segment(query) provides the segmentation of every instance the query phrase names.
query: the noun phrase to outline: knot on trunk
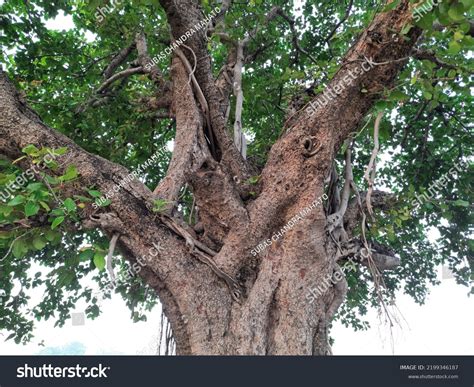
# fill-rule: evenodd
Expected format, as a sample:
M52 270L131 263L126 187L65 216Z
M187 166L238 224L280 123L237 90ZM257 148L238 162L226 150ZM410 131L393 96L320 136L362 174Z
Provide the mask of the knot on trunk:
M119 218L115 213L102 213L100 214L94 214L89 216L89 219L84 220L83 223L84 228L89 229L99 227L107 231L114 233L118 233L123 234L124 226L123 222Z
M311 157L318 153L321 148L322 148L322 144L317 142L316 136L309 136L311 137L306 137L302 140L302 144L303 148L302 153L305 157Z

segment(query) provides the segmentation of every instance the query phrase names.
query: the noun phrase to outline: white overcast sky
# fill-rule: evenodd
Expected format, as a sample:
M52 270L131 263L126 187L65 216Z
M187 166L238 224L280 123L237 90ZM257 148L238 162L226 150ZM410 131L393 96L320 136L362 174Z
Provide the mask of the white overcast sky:
M474 336L472 328L474 320L474 298L467 298L467 288L456 284L453 279L444 279L439 286L433 287L425 305L419 307L409 296L399 293L397 299L398 313L400 324L392 329L392 335L386 324L380 322L376 311L370 311L368 319L372 327L368 331L356 332L337 323L330 335L336 340L333 349L335 355L474 355ZM54 328L54 322L38 322L33 342L25 346L10 342L0 342L0 355L24 355L39 354L44 348L37 345L43 339L46 348L60 354L75 354L80 348L85 349L78 354L95 355L118 354L134 355L156 354L157 338L160 322L160 308L156 307L149 315L148 321L134 324L130 319L130 313L120 296L114 296L112 300L103 301L103 313L97 320L87 320L83 326L73 326L71 320L62 328ZM75 312L83 312L79 307Z
M401 293L397 296L398 315L401 325L393 327L392 334L386 324L381 323L376 311L370 311L368 318L372 328L366 331L356 332L337 323L330 333L335 340L333 351L335 355L474 355L474 298L467 296L468 288L456 284L454 279L442 279L441 267L438 275L442 281L441 285L432 288L425 305L419 306L408 296ZM160 306L156 307L148 317L148 321L134 324L130 319L130 312L119 296L103 302L103 313L97 320L87 320L83 326L72 326L71 320L62 328L54 328L54 321L36 323L35 338L29 345L17 345L11 341L3 342L6 332L0 333L0 355L29 355L43 353L100 355L113 354L133 355L140 354L155 354L158 332L160 324ZM48 28L60 30L73 28L72 17L61 14L54 20L46 22ZM93 41L94 35L89 32L86 37ZM37 344L43 339L46 349ZM83 312L80 307L75 312Z

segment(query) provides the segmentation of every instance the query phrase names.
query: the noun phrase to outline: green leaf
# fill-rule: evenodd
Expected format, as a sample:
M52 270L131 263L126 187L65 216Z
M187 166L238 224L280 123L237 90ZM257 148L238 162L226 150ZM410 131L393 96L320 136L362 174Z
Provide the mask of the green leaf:
M450 71L449 69L448 76L449 78L453 78L455 77L457 73L456 70L452 69Z
M58 216L64 216L65 214L65 212L63 208L55 208L55 209L51 211L51 215Z
M378 111L382 111L388 108L389 105L387 101L382 100L375 102L375 109Z
M86 249L79 254L79 258L81 262L86 262L91 260L94 256L94 250L90 249Z
M103 194L99 191L95 190L88 190L89 195L91 195L93 197L100 198L102 195Z
M82 202L92 202L92 200L91 199L81 195L73 195L74 199L78 200Z
M433 96L432 93L431 93L428 91L423 91L423 95L425 99L430 100L431 100Z
M59 178L63 181L69 181L74 179L78 176L78 172L76 166L72 165L68 166L63 176L62 176Z
M0 232L0 239L9 239L7 240L11 239L11 235L12 236L10 232Z
M56 218L52 221L51 228L53 230L56 228L64 221L65 217L64 216L60 216Z
M43 161L46 166L52 170L56 170L57 169L59 165L54 159L48 158L44 158Z
M56 286L61 287L66 286L72 283L72 282L75 278L75 272L72 270L67 270L63 268L58 274L57 282Z
M448 12L448 16L454 21L458 22L464 20L464 7L462 3L455 3L449 8Z
M94 264L99 271L102 271L105 267L106 262L105 261L105 253L101 252L102 251L97 251L94 255L93 260Z
M461 48L462 48L460 44L454 40L450 41L447 52L452 55L454 55L460 52Z
M39 149L35 146L31 144L22 149L22 152L28 155L28 156L32 156L36 157L40 155L40 153Z
M41 250L46 246L46 242L42 237L38 235L39 236L35 236L33 240L33 246L34 246L36 250Z
M57 185L60 181L55 177L51 176L47 174L44 174L44 178L46 179L47 183L49 183L51 185Z
M50 208L47 203L43 201L39 201L40 205L48 212L50 212L51 209Z
M106 199L106 200L100 203L99 206L101 207L105 207L111 204L113 202L109 199Z
M469 207L469 202L459 199L455 201L452 203L456 206L461 207Z
M59 148L58 148L54 150L53 151L54 154L58 156L59 156L63 155L67 153L68 149L67 147L61 147Z
M400 0L395 0L385 6L383 9L383 12L387 12L392 10L396 8L400 3Z
M19 239L18 239L13 243L12 250L13 256L16 258L20 258L25 255L28 251L28 248L26 242L21 238Z
M63 202L64 206L68 212L75 212L77 208L75 202L70 198L68 198Z
M399 101L408 100L409 98L409 96L399 90L395 90L391 92L388 98L390 99L388 100L395 100Z
M25 202L25 197L22 195L18 195L10 201L7 205L10 206L15 206L21 204Z
M432 13L427 13L429 14L425 14L419 21L414 24L416 24L423 29L428 30L430 30L433 24L435 17L436 16Z
M46 230L44 235L46 239L50 242L52 242L58 239L58 237L59 239L61 234L56 231L48 230Z
M40 208L40 207L37 203L33 202L28 202L25 206L25 216L28 217L33 216L37 214Z
M249 184L254 185L259 181L260 177L260 176L256 175L258 176L253 176L248 179L247 182Z
M4 205L0 206L0 211L4 216L8 217L14 210L14 208L9 206L2 206Z
M461 31L456 31L454 34L453 38L455 41L459 41L463 39L464 35Z
M32 183L28 184L27 189L27 190L31 192L35 192L44 188L44 185L42 183L36 182L34 183Z

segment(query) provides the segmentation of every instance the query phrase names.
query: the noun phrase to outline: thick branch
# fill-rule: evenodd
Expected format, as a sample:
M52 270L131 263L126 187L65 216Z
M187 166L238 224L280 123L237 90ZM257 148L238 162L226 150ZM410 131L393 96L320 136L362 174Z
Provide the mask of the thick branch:
M205 265L196 266L196 261L189 252L185 240L161 223L151 210L153 199L152 193L140 181L133 179L128 182L128 171L121 166L84 151L68 138L43 124L38 116L29 108L2 71L0 73L0 154L11 160L16 159L22 154L21 149L28 145L33 144L39 148L47 147L52 148L67 147L67 165L61 165L57 173L64 173L65 168L71 164L76 165L79 175L75 185L70 187L70 194L84 195L83 188L94 186L103 193L111 191L120 184L121 188L113 198L107 209L113 217L99 217L98 226L108 233L120 232L120 238L117 244L123 255L133 266L135 271L158 293L173 327L179 353L189 353L193 340L197 340L187 330L182 316L197 314L200 302L215 297L218 292L222 302L216 313L216 319L222 319L227 305L233 301L226 285ZM24 159L17 164L24 170L33 166L29 159ZM93 213L92 206L87 206L83 212L83 218ZM207 324L204 320L201 325L197 324L197 329L204 330ZM109 218L118 220L116 222L106 222ZM201 352L206 352L206 348L201 348Z
M148 73L153 82L161 89L165 83L163 76L159 68L152 62L148 52L147 43L145 35L142 31L136 35L136 40L135 40L138 53L138 61L139 65L143 68L146 73Z
M411 8L408 0L403 0L397 8L392 11L380 13L374 19L370 26L363 32L358 40L344 57L340 68L325 90L325 94L316 96L299 114L291 129L305 131L314 134L322 127L330 131L331 144L326 145L339 147L343 141L359 124L367 112L373 105L383 90L392 84L401 68L406 62L412 49L421 33L419 28L412 28L407 36L400 35L395 31L400 31L412 18Z
M220 102L221 96L212 75L210 58L207 49L207 45L206 36L200 32L196 32L185 41L192 51L188 50L184 53L191 64L194 60L191 51L199 58L194 75L199 85L208 104L212 132L216 140L217 152L217 160L232 176L236 176L237 181L243 181L252 175L250 168L238 151L226 130L224 115L220 107ZM204 17L204 13L200 5L193 1L185 0L180 1L178 5L174 0L159 0L166 12L171 29L172 36L183 36L190 31L194 31L194 27L203 21Z
M172 77L174 82L173 93L173 107L176 117L176 133L173 154L166 176L154 190L154 194L158 197L165 199L169 202L169 208L175 207L180 190L189 179L201 166L206 159L210 157L203 135L203 124L201 118L188 77L188 74L183 63L180 59L174 58L172 68Z

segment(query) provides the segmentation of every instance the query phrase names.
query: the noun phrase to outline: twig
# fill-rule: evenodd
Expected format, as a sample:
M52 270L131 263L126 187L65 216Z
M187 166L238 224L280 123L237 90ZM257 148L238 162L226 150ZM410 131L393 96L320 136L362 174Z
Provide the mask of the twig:
M5 255L1 260L0 258L0 262L4 261L8 256L12 250L14 243L21 238L29 233L33 231L34 230L30 230L25 233L19 236L13 240L6 254Z
M133 68L129 68L125 70L119 72L115 74L108 79L97 89L96 93L99 94L103 92L106 89L115 81L119 79L128 77L131 75L139 73L141 74L145 73L145 72L142 67L137 67Z
M189 216L189 220L188 222L191 226L192 222L192 218L195 206L195 197L193 194L193 200L191 210Z
M350 14L351 9L353 5L353 0L350 0L345 13L343 17L334 27L331 31L328 36L325 40L325 44L328 44L329 50L332 57L333 55L332 50L330 45L329 42L333 37L337 31L337 30L348 18Z
M300 46L298 38L296 29L295 28L295 23L294 19L293 19L284 13L282 9L278 7L277 12L277 14L287 21L289 25L291 30L293 43L296 49L300 52L308 57L313 63L319 67L319 65L317 61L313 56Z

